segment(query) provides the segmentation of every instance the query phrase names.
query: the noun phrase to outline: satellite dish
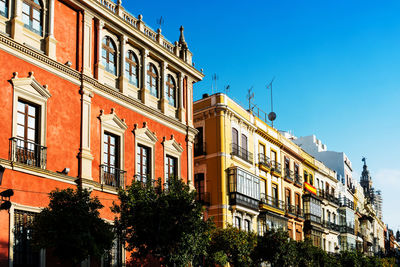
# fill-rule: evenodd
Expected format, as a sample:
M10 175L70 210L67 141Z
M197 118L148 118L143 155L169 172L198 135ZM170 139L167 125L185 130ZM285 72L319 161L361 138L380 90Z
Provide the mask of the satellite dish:
M268 118L270 121L274 121L276 118L276 113L275 112L271 112L268 114Z

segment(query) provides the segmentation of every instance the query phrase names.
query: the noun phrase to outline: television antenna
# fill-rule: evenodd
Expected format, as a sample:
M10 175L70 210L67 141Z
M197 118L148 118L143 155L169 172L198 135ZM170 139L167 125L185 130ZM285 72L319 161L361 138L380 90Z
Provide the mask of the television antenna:
M273 123L276 118L277 117L275 112L273 112L273 83L275 79L275 77L273 77L273 78L269 84L267 86L267 90L270 89L271 93L271 111L268 115L268 119L271 121L272 125L273 128Z
M225 86L225 94L227 95L229 93L230 89L230 85L226 85L228 86Z
M217 81L219 78L217 74L215 72L212 76L212 82L213 80L212 85L212 94L214 94L214 88L216 92L217 90Z
M157 26L158 24L160 31L161 29L164 24L164 18L161 16L160 18L156 20Z
M246 97L247 97L249 104L249 112L251 109L251 101L254 97L254 92L252 92L253 88L253 85L252 87L248 89L248 93Z

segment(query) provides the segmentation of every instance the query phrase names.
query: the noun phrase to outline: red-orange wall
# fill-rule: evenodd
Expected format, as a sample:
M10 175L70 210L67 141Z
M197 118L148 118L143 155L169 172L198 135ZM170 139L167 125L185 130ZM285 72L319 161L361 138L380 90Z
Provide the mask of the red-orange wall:
M56 52L57 59L60 63L64 64L68 61L72 62L72 68L77 69L79 65L78 63L79 53L77 53L79 47L78 42L78 35L79 31L78 26L79 25L78 20L79 17L78 12L73 9L62 2L58 0L56 0L54 8L55 16L57 18L64 18L62 19L54 19L54 36L57 41L57 45Z

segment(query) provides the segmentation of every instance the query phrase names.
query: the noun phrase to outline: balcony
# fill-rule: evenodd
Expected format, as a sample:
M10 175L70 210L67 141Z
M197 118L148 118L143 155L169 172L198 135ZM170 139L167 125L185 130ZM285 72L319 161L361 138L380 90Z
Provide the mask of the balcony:
M281 175L282 170L281 165L280 163L274 160L271 160L271 171L278 175Z
M351 209L354 210L354 202L353 202L349 199L348 199L345 197L344 197L340 199L340 207L346 207Z
M340 230L341 235L342 234L346 234L346 233L354 235L354 227L346 225L341 225L339 226Z
M211 202L210 201L210 192L197 192L196 197L196 201L200 202L203 205L209 206Z
M294 182L295 186L296 186L301 188L303 184L302 176L300 174L296 173L294 173Z
M287 168L285 168L284 171L284 179L289 182L292 183L293 183L294 179L294 172Z
M285 206L285 210L286 214L290 216L291 217L296 217L297 213L297 207L294 205L286 204Z
M299 218L303 219L304 217L303 211L301 207L299 206L295 206L296 217Z
M260 204L264 204L270 207L281 210L281 211L285 211L285 206L284 201L278 199L261 193Z
M318 192L318 196L328 201L333 204L337 205L338 207L340 204L340 203L339 199L332 194L331 194L326 191L322 189L319 189Z
M196 157L206 155L206 143L204 142L198 142L200 143L195 143L194 146L194 156Z
M259 167L265 171L267 171L271 169L271 163L270 158L265 155L266 154L260 153L258 155L259 162L258 160L259 164Z
M248 208L254 210L258 211L259 202L260 196L260 178L257 176L239 167L232 167L227 170L229 179L229 205L240 205Z
M304 215L306 221L309 221L314 223L321 224L321 217L319 217L315 215L308 213L306 215L305 213L305 217Z
M9 157L11 161L20 163L39 168L45 169L47 161L47 148L45 147L30 141L14 137L9 139L10 140L9 144L10 148L9 153Z
M101 172L100 173L100 180L102 185L106 185L108 186L124 188L124 179L126 171L106 165L100 165Z
M246 161L251 164L253 163L253 154L246 149L241 147L238 145L234 143L231 144L232 152L231 150L231 155L236 156Z

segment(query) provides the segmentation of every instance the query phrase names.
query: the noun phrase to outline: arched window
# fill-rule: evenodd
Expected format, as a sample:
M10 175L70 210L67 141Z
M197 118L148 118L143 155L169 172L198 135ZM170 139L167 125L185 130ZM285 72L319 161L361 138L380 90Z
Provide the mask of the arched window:
M167 78L165 90L165 96L170 105L174 106L175 108L176 100L176 85L172 75L168 75Z
M125 73L130 83L137 87L138 87L138 62L136 56L133 51L128 51L125 62Z
M0 0L0 15L8 18L8 0Z
M40 35L42 35L42 9L43 11L42 6L39 0L24 0L22 6L22 20L23 22L25 27L34 32Z
M158 74L156 69L154 65L150 63L150 64L147 65L147 87L150 92L150 94L156 97L158 97Z
M116 47L112 39L108 36L107 36L103 39L102 46L102 62L106 70L111 73L115 75L117 74L116 67L116 56L117 52Z

